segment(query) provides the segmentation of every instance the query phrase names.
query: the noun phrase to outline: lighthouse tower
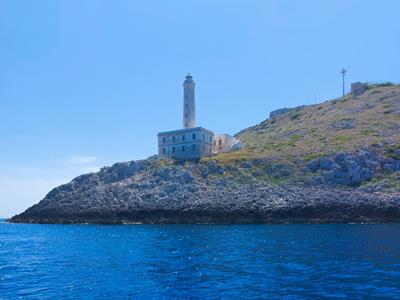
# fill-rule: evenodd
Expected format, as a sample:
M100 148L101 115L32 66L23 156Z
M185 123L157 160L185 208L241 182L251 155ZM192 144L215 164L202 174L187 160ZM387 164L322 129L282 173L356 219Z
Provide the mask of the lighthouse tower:
M192 77L189 73L186 77L184 82L183 85L184 90L183 113L183 128L195 128L196 126L195 107L195 82L194 82Z
M183 84L183 128L178 130L166 131L158 133L158 153L159 157L168 158L172 158L178 160L187 160L198 159L202 157L209 157L213 155L214 136L213 132L202 127L196 127L195 108L195 83L191 75L188 73Z

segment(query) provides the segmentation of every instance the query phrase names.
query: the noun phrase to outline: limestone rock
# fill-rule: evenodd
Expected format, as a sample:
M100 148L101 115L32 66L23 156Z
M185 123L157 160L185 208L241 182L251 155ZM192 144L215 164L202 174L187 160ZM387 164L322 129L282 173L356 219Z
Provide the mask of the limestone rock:
M290 176L292 172L291 167L285 164L280 164L282 163L274 165L267 166L265 170L267 174L268 175L278 179L284 177Z

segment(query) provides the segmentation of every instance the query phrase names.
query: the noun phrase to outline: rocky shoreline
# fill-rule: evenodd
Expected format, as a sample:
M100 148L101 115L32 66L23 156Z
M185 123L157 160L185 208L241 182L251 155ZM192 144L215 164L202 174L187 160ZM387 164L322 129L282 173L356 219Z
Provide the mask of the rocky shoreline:
M241 223L366 223L400 222L400 191L386 180L373 183L371 179L383 172L397 176L400 169L400 161L392 158L385 158L373 151L360 151L356 153L342 153L330 156L319 157L301 166L271 163L266 160L247 160L223 165L213 160L196 162L179 163L152 158L147 160L126 162L103 168L99 172L79 176L69 183L53 189L41 202L9 220L16 223L50 223L57 224L90 223L98 224L175 223L224 224Z

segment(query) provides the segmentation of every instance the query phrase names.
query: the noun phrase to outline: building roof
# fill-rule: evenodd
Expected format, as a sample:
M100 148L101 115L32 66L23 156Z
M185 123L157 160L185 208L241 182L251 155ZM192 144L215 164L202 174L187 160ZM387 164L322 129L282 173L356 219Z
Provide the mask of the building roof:
M171 134L181 134L186 132L199 131L197 130L205 131L209 133L214 135L215 134L211 131L202 127L196 127L192 128L188 128L177 130L161 132L158 133L158 136L162 135Z

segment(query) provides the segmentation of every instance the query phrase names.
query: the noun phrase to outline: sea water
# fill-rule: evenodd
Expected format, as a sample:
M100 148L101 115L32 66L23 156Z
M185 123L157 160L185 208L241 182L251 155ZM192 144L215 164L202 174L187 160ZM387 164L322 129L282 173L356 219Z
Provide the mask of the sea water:
M43 225L9 224L2 222L0 226L0 299L208 299L325 299L375 299L400 298L400 225L138 225L116 226L81 225Z

